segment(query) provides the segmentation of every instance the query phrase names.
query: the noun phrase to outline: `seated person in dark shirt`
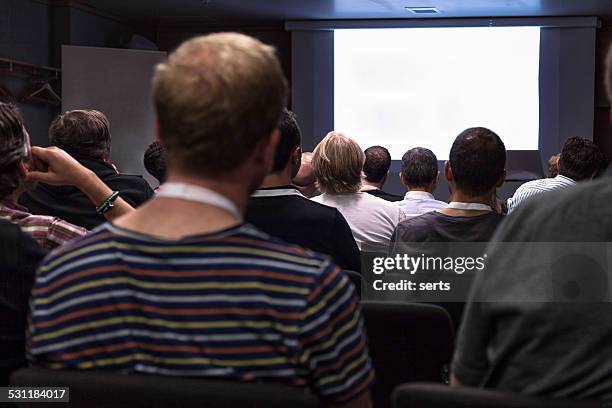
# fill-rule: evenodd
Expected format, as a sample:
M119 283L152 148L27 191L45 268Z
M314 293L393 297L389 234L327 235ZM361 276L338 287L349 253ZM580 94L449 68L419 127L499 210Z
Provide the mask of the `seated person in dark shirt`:
M497 134L486 128L477 127L468 129L459 134L453 144L444 169L451 195L450 202L446 207L400 222L394 231L391 252L396 255L408 254L414 256L422 254L432 257L468 257L477 258L483 255L485 247L484 243L489 241L504 217L493 210L491 198L497 188L504 184L505 174L506 151L504 144ZM452 290L427 293L422 298L413 300L427 301L445 307L450 314L456 327L460 324L465 300L475 272L458 274L453 271L425 271L419 275L428 282L441 281L449 283Z
M388 150L381 146L373 146L368 148L364 152L365 156L365 160L363 168L364 177L362 181L361 191L365 192L388 201L399 201L403 200L403 196L397 195L383 191L382 189L388 177L391 163L391 156Z
M26 365L25 348L25 337L28 306L28 301L35 276L36 267L46 253L33 239L21 231L19 227L7 221L0 220L0 375L0 386L9 386L9 374L16 369Z
M280 238L290 243L297 244L315 251L330 255L339 266L345 269L360 272L361 268L359 251L347 222L338 210L307 199L296 187L291 185L291 180L300 167L300 155L301 133L293 113L284 109L279 123L280 139L276 148L273 166L270 174L265 178L261 188L254 192L249 200L245 220L267 233Z
M163 184L166 178L167 168L167 158L166 151L159 141L155 141L148 146L143 158L143 163L147 171L158 181L159 185Z
M500 227L487 250L490 262L476 280L467 306L452 365L451 384L487 387L528 394L562 398L598 400L606 407L612 407L612 343L609 336L612 331L612 308L609 285L610 276L609 243L612 239L612 184L609 170L601 179L548 193L546 199L527 202L516 210ZM608 97L612 101L612 47L606 62L605 78Z
M61 148L79 161L82 165L91 170L108 186L114 191L118 191L121 197L133 207L139 206L153 196L153 191L145 179L139 176L118 173L110 161L111 137L108 120L103 113L93 110L73 110L60 115L52 122L49 131L49 145ZM40 183L37 187L21 196L20 203L35 214L55 216L71 223L88 229L92 229L105 222L105 217L97 213L95 207L87 197L79 190L70 186L56 186Z

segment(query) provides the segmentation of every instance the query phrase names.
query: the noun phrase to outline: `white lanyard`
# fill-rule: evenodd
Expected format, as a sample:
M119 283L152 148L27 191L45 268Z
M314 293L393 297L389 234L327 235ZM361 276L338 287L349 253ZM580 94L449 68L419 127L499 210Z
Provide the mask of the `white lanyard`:
M242 216L237 207L233 202L226 197L208 188L191 184L176 182L168 182L161 185L156 194L157 197L176 198L211 205L226 210L239 220L242 221Z
M487 211L493 211L492 206L480 203L471 203L455 202L451 202L445 207L449 209L462 210Z
M273 188L269 189L259 189L252 193L250 197L258 198L265 197L269 197L288 196L293 195L300 196L305 198L303 194L298 190L294 188Z

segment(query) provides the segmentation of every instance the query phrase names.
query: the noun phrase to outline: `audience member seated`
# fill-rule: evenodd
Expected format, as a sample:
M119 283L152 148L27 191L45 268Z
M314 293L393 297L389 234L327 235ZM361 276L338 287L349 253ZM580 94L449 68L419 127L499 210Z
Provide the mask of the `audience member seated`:
M159 185L163 184L166 178L167 160L165 150L159 141L155 141L148 146L143 158L143 163L147 171L158 181Z
M451 194L450 203L440 210L431 212L400 222L394 232L393 237L394 242L488 242L504 216L495 212L491 206L491 200L497 187L501 186L505 180L506 149L500 137L489 129L479 127L467 129L457 136L451 148L449 159L445 164L445 174Z
M241 221L249 196L261 183L271 167L279 133L277 126L287 93L286 80L272 48L242 34L222 33L190 39L169 55L167 62L157 65L152 83L160 140L168 151L168 179L153 199L133 212L92 232L86 239L77 240L48 256L39 269L33 291L28 353L34 364L60 369L97 369L253 381L273 381L311 388L326 404L354 407L370 406L369 387L374 378L356 292L346 275L328 257L276 239Z
M0 239L2 243L0 247L0 361L0 386L4 387L9 385L8 379L11 372L16 369L26 365L25 346L25 336L29 295L34 281L36 267L46 253L33 239L21 231L19 227L0 219Z
M299 170L295 177L292 180L293 184L297 186L305 197L310 198L319 194L320 194L316 185L316 181L312 165L312 152L303 152L301 156L301 165Z
M398 203L400 207L399 212L399 222L429 212L439 210L445 207L447 203L435 199L433 195L439 180L438 162L436 156L431 150L425 148L417 147L408 151L403 155L400 176L401 181L408 191L405 195L403 200Z
M349 224L356 242L360 249L364 250L364 244L388 246L394 228L398 221L399 211L397 204L382 199L366 193L360 192L363 166L365 158L364 153L355 141L341 133L329 132L314 150L313 159L313 166L316 179L322 194L312 199L318 202L336 208L340 211Z
M387 180L391 163L391 156L388 150L381 146L373 146L365 149L365 160L363 170L364 176L362 182L361 191L365 192L388 201L401 201L404 197L386 192L382 190L384 185Z
M550 157L548 161L548 168L546 177L550 178L554 178L555 177L559 174L559 170L558 166L559 164L560 154L555 154Z
M284 109L279 123L280 139L276 149L272 171L265 178L261 188L253 193L248 203L245 219L266 233L284 240L331 256L338 265L344 269L361 272L360 254L347 222L337 209L320 204L306 198L296 187L291 185L292 178L297 172L301 162L300 155L301 133L293 113Z
M93 110L73 110L60 115L52 122L49 131L49 145L61 148L79 161L82 165L91 170L107 185L114 191L118 191L122 198L133 207L140 205L153 195L153 191L146 181L140 176L129 175L118 173L110 161L111 137L108 120L103 113ZM54 216L88 229L92 229L105 221L105 217L96 212L96 208L84 193L78 189L71 186L55 186L41 183L32 190L25 193L20 199L20 203L34 213Z
M575 137L567 139L562 149L558 163L558 174L552 178L547 178L530 181L522 185L517 189L512 197L508 199L508 206L509 212L513 211L526 200L549 191L566 188L572 186L578 182L590 180L599 174L605 166L606 160L604 155L596 145L591 141L583 138Z
M20 196L38 181L61 185L70 185L82 190L90 200L105 212L105 216L110 219L132 209L122 199L112 196L113 192L89 170L84 167L66 153L56 148L44 149L30 146L29 136L24 126L22 117L18 109L13 105L5 103L0 104L0 218L18 225L24 232L28 234L44 249L51 250L75 238L86 234L87 230L58 218L50 216L32 215L28 209L16 203ZM112 203L115 207L111 208Z
M609 339L612 328L612 309L609 296L610 265L607 259L612 233L610 222L612 211L608 204L612 197L612 184L609 171L601 179L549 193L545 200L531 200L520 207L500 228L487 251L491 262L475 282L459 336L452 366L452 384L457 385L479 386L529 394L572 399L598 399L607 407L612 406L612 385L610 381L612 344ZM606 60L605 79L608 98L612 101L612 47ZM510 241L521 244L503 244Z

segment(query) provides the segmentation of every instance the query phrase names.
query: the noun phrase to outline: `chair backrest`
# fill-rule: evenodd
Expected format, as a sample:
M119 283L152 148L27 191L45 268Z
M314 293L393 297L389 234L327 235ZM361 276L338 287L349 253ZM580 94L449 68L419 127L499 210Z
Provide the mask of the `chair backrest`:
M243 383L235 381L225 381L141 374L123 374L111 371L67 370L57 370L35 367L29 367L17 371L11 375L11 386L69 386L70 403L58 403L58 407L117 408L143 408L147 407L184 408L198 407L221 408L247 407L252 408L287 407L313 408L322 406L318 399L305 389L275 384ZM20 407L40 408L38 403L20 403Z
M414 383L410 384L404 384L396 388L393 393L393 408L428 408L432 407L441 408L551 408L590 408L601 407L600 403L589 401L570 401L527 396L523 395L486 389L467 387L450 387L441 384Z
M389 407L391 404L390 395L395 386L406 382L425 381L443 382L448 375L448 367L452 355L454 339L453 327L448 312L442 308L428 304L361 301L369 343L369 349L376 375L376 381L373 390L374 407Z
M355 271L347 270L345 270L345 272L348 276L354 285L358 294L361 298L361 290L362 278L361 274Z

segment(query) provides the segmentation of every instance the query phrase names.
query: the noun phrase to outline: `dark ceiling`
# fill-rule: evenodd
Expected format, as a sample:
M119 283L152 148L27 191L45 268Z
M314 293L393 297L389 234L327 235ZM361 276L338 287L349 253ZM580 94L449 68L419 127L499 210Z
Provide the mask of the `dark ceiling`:
M612 0L77 0L77 2L116 16L133 20L163 19L168 20L201 19L219 23L225 20L252 22L281 22L287 20L322 19L386 19L430 17L412 14L405 8L417 6L436 7L441 13L430 16L438 18L481 17L548 16L598 16L608 19L612 18Z

